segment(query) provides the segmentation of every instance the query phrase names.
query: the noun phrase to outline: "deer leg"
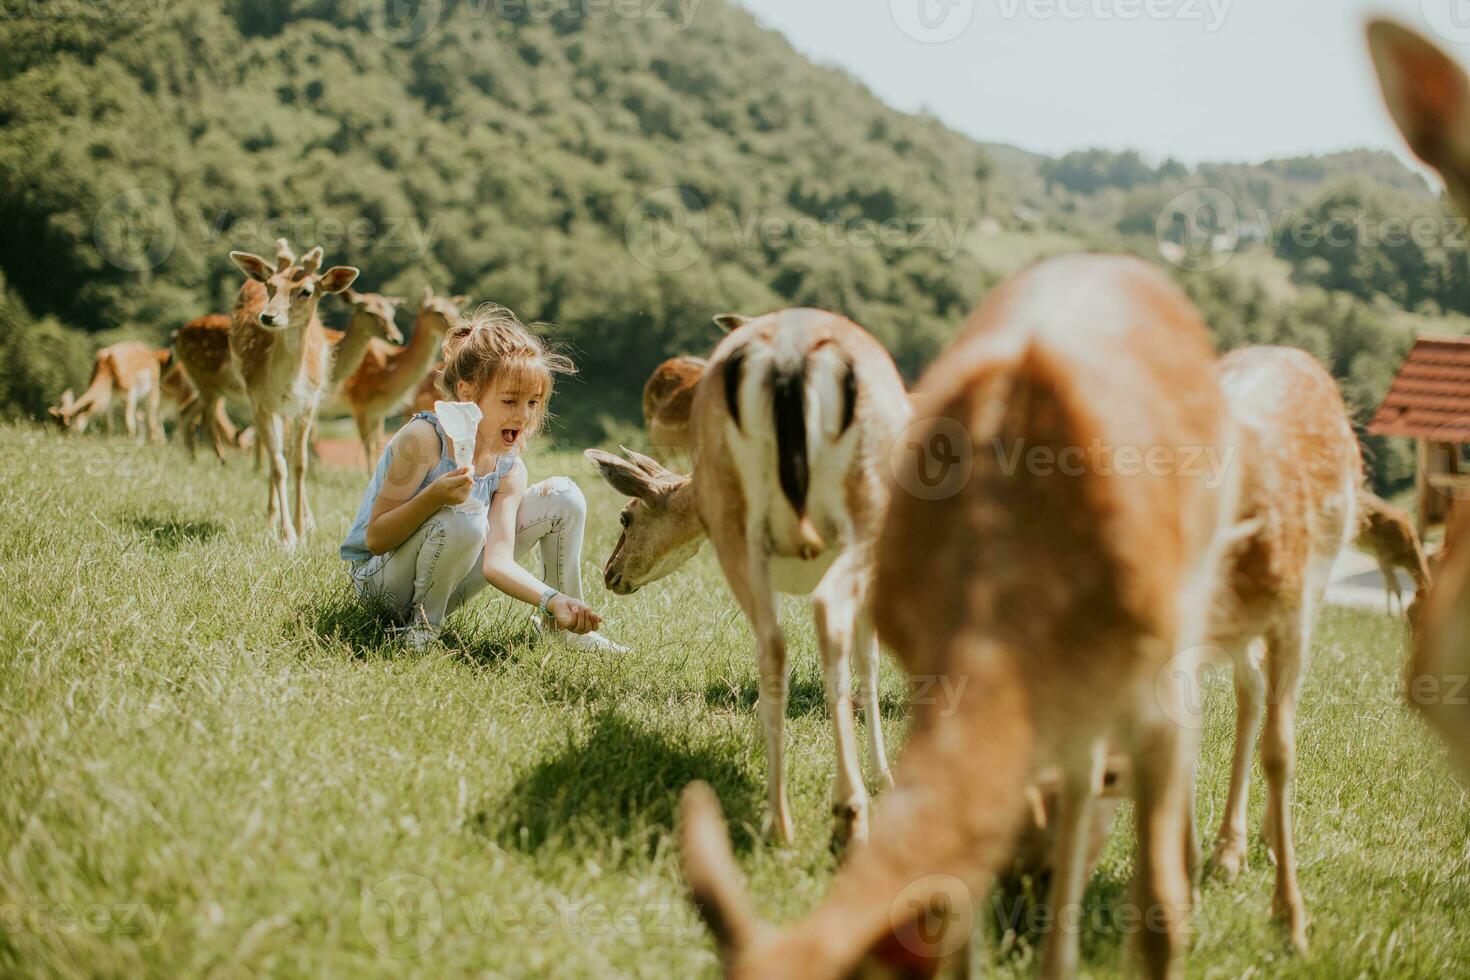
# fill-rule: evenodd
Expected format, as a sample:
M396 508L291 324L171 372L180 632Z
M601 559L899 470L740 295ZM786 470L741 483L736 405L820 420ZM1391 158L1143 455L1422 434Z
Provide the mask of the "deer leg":
M376 445L376 429L375 420L370 419L365 413L354 413L354 419L363 449L367 467L370 473L374 470L376 463L375 449Z
M868 796L862 780L851 698L851 654L862 589L860 582L863 572L855 563L856 550L848 550L828 571L813 594L814 616L823 664L826 698L834 729L837 763L832 805L834 820L833 841L844 848L849 842L861 844L868 839Z
M283 446L285 434L283 420L279 416L266 412L257 412L255 418L258 437L269 464L269 506L272 526L278 530L281 542L288 550L294 548L297 538L286 502L287 462Z
M1225 811L1212 853L1211 866L1228 882L1233 882L1246 866L1247 848L1247 827L1250 771L1256 745L1260 722L1265 706L1265 684L1260 665L1260 646L1258 642L1248 647L1242 645L1232 649L1233 670L1237 712L1235 741L1229 790Z
M721 562L732 589L751 623L756 637L760 682L757 711L766 744L768 768L768 795L767 832L777 844L789 844L795 838L784 781L783 730L789 690L789 668L786 645L780 624L777 598L769 582L768 560L757 544L741 542L739 559L728 561L722 553ZM727 544L721 551L728 553L737 550Z
M191 462L196 456L196 447L194 427L197 413L196 406L202 402L202 397L196 394L193 398L186 398L180 405L178 417L178 428Z
M859 607L854 632L854 671L861 700L864 719L867 726L872 772L880 789L884 790L893 788L894 781L886 754L880 710L880 654L866 598Z
M126 435L142 445L142 435L139 431L137 423L137 414L138 398L136 389L129 389L126 394L123 405L123 418Z
M161 396L159 387L156 383L148 394L147 403L147 409L149 436L150 442L161 444L164 440L162 427L159 417L160 400Z
M1305 954L1308 947L1305 909L1297 877L1291 807L1295 762L1295 725L1296 703L1311 630L1310 616L1303 612L1270 631L1266 664L1266 711L1262 745L1262 759L1268 794L1265 835L1276 862L1276 884L1273 896L1273 914L1287 925L1294 948Z
M1401 613L1404 608L1402 593L1398 581L1395 567L1390 562L1380 559L1380 569L1385 583L1386 601L1387 612L1391 617L1394 613L1395 600Z
M1082 899L1085 892L1094 800L1102 790L1106 759L1103 740L1093 740L1078 757L1066 760L1062 766L1062 783L1059 789L1049 901L1052 912L1051 930L1046 935L1041 961L1041 977L1051 980L1075 976L1079 961L1079 940L1082 917Z
M305 481L311 437L314 426L314 413L309 412L296 419L294 424L291 463L292 491L295 505L294 520L299 534L304 537L316 529L307 494Z
M1184 946L1184 931L1187 927L1191 889L1185 865L1185 808L1188 803L1188 786L1194 754L1195 733L1170 721L1160 721L1137 734L1133 747L1134 796L1137 810L1139 854L1135 884L1136 901L1144 926L1139 933L1139 944L1147 976L1155 978L1178 977L1178 954ZM1165 710L1165 718L1179 716Z
M212 447L220 463L225 464L224 442L233 428L224 409L224 398L217 396L213 399L215 409L211 414L204 411L204 400L200 400L197 414L206 419L205 424L210 437Z

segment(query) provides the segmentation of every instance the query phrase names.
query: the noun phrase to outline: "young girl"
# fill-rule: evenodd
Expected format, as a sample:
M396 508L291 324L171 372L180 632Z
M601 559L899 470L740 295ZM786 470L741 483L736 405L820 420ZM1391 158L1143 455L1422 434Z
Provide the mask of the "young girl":
M569 478L555 477L530 487L520 452L544 420L555 374L575 371L568 358L552 352L506 308L487 305L446 333L441 387L447 399L477 403L483 415L477 430L473 466L457 468L450 441L435 414L421 411L395 435L382 455L340 553L347 562L355 593L366 603L386 610L401 623L408 643L419 648L434 640L446 616L489 585L540 610L537 625L557 630L556 636L581 649L616 652L627 650L594 632L602 620L581 598L580 555L586 511L582 492ZM515 560L539 542L545 583L524 569Z

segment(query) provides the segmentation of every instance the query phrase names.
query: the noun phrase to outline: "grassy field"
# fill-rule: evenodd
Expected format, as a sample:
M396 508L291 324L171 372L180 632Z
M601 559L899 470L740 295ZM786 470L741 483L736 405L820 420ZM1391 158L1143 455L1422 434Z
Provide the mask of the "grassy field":
M533 637L522 605L486 599L452 620L448 649L413 655L384 644L379 628L352 608L335 550L364 481L359 473L324 470L311 480L321 532L304 550L284 556L265 534L263 482L246 462L189 464L180 451L0 426L0 976L696 976L715 972L713 948L683 899L671 831L678 789L697 776L715 784L735 825L737 851L759 910L773 920L793 919L820 899L833 872L826 815L832 748L808 616L791 602L795 665L789 733L790 784L800 843L782 852L757 839L765 765L754 710L756 680L751 638L706 549L682 576L622 600L605 593L595 569L615 538L617 501L577 456L542 453L531 460L533 479L559 472L575 475L593 503L586 565L590 599L634 652L617 660L563 652ZM1314 922L1310 958L1291 957L1268 918L1272 873L1259 841L1236 885L1208 884L1194 926L1188 974L1203 977L1470 976L1470 808L1428 739L1397 701L1404 642L1399 624L1377 614L1332 609L1325 614L1301 714L1298 819L1302 883ZM1231 718L1227 685L1211 692L1200 788L1201 825L1212 828L1224 798ZM1120 897L1132 867L1126 811L1089 890L1089 905L1108 907ZM997 976L1030 975L1031 943L991 925L975 968ZM1124 938L1104 925L1084 935L1085 972L1112 977L1127 964ZM903 683L894 665L884 664L888 731L895 750L903 740ZM1251 822L1260 826L1259 782Z

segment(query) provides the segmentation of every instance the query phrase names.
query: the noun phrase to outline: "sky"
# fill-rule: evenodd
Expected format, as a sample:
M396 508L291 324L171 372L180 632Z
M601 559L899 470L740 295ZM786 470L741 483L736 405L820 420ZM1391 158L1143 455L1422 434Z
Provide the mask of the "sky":
M842 67L858 77L888 104L906 111L929 110L952 128L982 141L1007 143L1049 154L1090 147L1139 150L1154 162L1171 155L1184 162L1260 160L1363 146L1390 149L1410 159L1382 106L1361 29L1370 14L1389 14L1431 36L1464 62L1470 62L1470 0L737 0L767 26L778 30L811 60Z

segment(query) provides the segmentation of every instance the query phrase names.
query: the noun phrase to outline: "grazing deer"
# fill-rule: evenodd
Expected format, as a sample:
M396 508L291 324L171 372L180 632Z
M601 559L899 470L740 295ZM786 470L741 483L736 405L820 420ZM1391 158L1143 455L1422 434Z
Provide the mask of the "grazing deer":
M382 442L382 422L431 374L440 352L444 335L460 315L460 310L469 301L467 296L440 297L426 286L422 294L413 332L406 346L396 346L377 339L370 342L358 366L347 377L334 401L334 407L345 408L353 415L370 469L376 465Z
M1427 560L1412 519L1407 513L1361 487L1358 494L1358 523L1355 544L1376 558L1384 581L1388 614L1392 615L1395 600L1402 614L1406 610L1396 569L1403 568L1414 580L1416 601L1423 597L1430 585L1430 574Z
M888 449L910 417L902 382L888 353L867 333L841 315L795 308L754 319L735 329L717 346L696 392L691 417L696 453L692 476L673 473L649 457L625 450L627 460L595 449L585 453L613 488L631 498L621 515L622 534L604 570L607 588L624 596L672 572L697 551L705 534L712 540L723 572L756 636L760 683L757 711L764 730L768 765L768 828L779 843L794 839L783 773L783 723L787 705L789 662L777 610L777 593L811 594L836 742L838 767L833 800L836 840L862 841L867 833L867 792L860 772L849 684L849 662L855 659L876 778L886 787L890 782L878 706L878 651L868 610L874 544L887 500Z
M1470 81L1461 67L1436 46L1414 32L1391 21L1375 20L1368 27L1369 45L1389 110L1414 153L1439 173L1452 200L1462 212L1470 216ZM1420 622L1407 685L1409 700L1444 741L1466 777L1470 778L1470 617L1470 508L1457 506L1453 514L1437 576L1418 617Z
M1237 703L1236 741L1226 810L1214 848L1213 865L1232 881L1244 866L1250 768L1262 715L1261 758L1268 788L1264 836L1277 864L1273 911L1288 926L1293 944L1304 953L1307 947L1306 915L1297 878L1291 805L1295 758L1295 722L1298 693L1308 665L1313 625L1336 557L1356 533L1355 503L1362 472L1360 452L1336 383L1310 354L1291 348L1251 347L1230 352L1219 364L1220 383L1238 428L1241 477L1238 534L1226 558L1212 616L1209 642L1233 662Z
M1106 737L1128 756L1139 831L1137 906L1149 923L1139 934L1149 975L1173 976L1191 891L1185 864L1186 808L1195 745L1191 731L1177 721L1182 697L1171 671L1193 663L1235 509L1233 468L1202 462L1225 459L1233 428L1213 371L1214 356L1201 316L1164 274L1135 259L1076 255L1040 263L994 290L919 385L919 447L931 445L969 472L951 494L894 492L878 545L874 605L879 633L913 677L946 677L962 695L952 704L916 703L894 789L878 800L868 843L851 854L820 907L784 930L759 923L744 897L714 793L701 783L685 791L681 841L688 886L716 940L729 976L837 978L873 971L926 976L960 953L968 934L961 911L1009 862L1033 777L1046 765L1060 767L1053 896L1078 893L1094 796L1103 782ZM1058 927L1047 939L1047 972L1064 976L1075 967L1075 934Z
M94 415L101 414L111 431L110 409L115 395L122 398L125 433L142 441L143 435L138 428L140 401L146 408L147 439L151 442L163 442L163 433L158 417L161 369L171 356L169 350L158 350L140 342L124 341L97 351L88 387L80 397L70 402L63 396L62 403L49 409L50 414L67 430L82 433Z
M270 468L268 508L283 544L289 549L314 527L305 485L309 443L316 415L328 386L331 350L315 311L322 295L346 290L358 276L357 268L338 266L319 273L323 255L319 245L305 254L298 265L284 239L277 242L277 261L274 265L251 253L232 251L229 257L247 277L239 291L231 317L229 345L232 366L241 381L252 410L256 431ZM291 429L289 473L293 492L288 499L287 424Z

